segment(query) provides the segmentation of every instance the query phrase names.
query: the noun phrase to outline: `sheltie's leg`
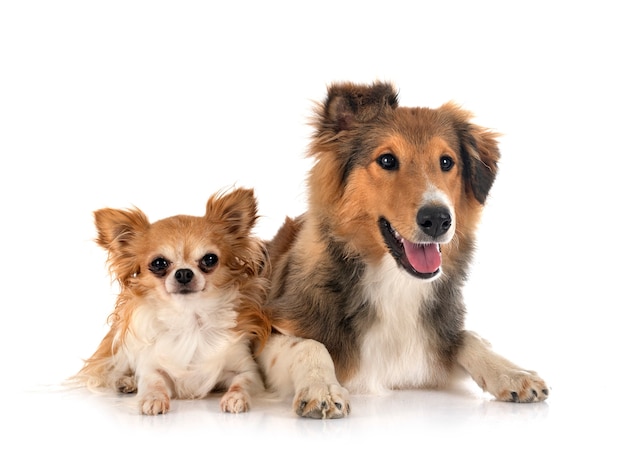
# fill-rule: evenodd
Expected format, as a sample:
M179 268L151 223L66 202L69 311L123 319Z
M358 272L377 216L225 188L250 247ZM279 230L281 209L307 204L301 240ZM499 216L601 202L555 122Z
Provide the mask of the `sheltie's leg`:
M524 370L493 351L486 341L473 332L465 331L464 339L457 358L459 364L483 390L490 393L499 401L526 402L536 402L545 400L548 396L549 392L548 386L534 371Z
M334 365L331 357L324 345L314 340L282 335L273 334L258 359L265 376L268 387L282 396L294 395L293 402L294 411L299 415L305 417L322 419L327 418L341 418L348 415L350 411L349 396L347 390L340 385L336 378Z

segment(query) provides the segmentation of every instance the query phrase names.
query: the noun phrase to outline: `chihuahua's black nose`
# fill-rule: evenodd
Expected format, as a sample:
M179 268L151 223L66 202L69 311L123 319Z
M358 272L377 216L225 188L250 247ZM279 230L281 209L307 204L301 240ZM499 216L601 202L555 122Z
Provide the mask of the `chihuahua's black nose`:
M418 211L417 218L418 224L423 232L432 237L436 238L447 232L450 228L452 223L452 218L449 211L446 207L438 206L425 206Z
M175 272L175 278L179 283L184 285L188 283L193 279L194 275L193 271L189 269L180 269Z

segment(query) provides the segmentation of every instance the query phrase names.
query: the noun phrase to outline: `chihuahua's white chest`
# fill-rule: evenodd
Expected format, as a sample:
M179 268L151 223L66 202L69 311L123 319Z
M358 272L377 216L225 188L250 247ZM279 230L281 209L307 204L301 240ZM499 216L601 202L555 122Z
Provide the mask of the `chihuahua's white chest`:
M125 341L125 351L138 377L143 373L158 371L164 373L171 381L175 392L181 398L195 398L204 396L223 381L228 362L239 357L239 353L245 354L248 350L246 341L234 331L237 315L232 302L224 302L224 297L195 299L182 296L177 302L165 304L153 303L140 307L134 314L132 324Z

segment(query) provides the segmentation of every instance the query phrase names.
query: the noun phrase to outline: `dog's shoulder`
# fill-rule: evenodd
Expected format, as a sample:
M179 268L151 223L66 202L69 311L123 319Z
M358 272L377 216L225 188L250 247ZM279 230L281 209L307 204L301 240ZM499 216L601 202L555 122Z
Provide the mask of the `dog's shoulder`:
M274 264L285 255L290 250L301 231L304 222L305 214L303 214L295 218L287 217L273 238L266 242L266 246L267 254Z

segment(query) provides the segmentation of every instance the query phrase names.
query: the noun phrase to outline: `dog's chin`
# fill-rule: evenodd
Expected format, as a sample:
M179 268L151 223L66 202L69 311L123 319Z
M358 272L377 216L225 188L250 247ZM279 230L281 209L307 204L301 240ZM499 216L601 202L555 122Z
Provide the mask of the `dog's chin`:
M385 218L381 217L379 220L379 226L382 236L389 251L392 256L401 268L414 277L424 280L433 280L441 274L441 251L438 243L415 243L408 241L401 236Z

